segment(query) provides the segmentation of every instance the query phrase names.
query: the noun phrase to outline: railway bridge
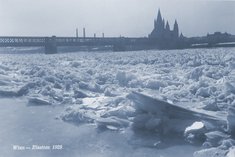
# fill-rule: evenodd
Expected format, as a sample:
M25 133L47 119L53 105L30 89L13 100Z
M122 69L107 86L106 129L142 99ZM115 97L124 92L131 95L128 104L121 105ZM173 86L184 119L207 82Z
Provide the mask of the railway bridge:
M15 36L0 36L0 47L45 47L45 54L52 54L57 53L57 47L68 46L76 46L80 47L84 46L89 47L100 47L111 46L114 51L137 50L160 49L173 49L196 48L200 48L221 47L235 47L235 37L227 40L216 40L212 42L209 38L205 37L197 38L180 38L176 40L169 41L144 37L140 38L116 37L62 37L58 37L54 36L50 37Z
M45 52L46 54L50 54L57 53L57 47L62 46L112 46L114 51L123 51L128 47L132 48L143 47L154 45L152 41L148 39L150 38L136 38L114 37L58 37L54 36L50 37L43 37L17 36L3 36L1 37L0 38L0 47L45 47Z

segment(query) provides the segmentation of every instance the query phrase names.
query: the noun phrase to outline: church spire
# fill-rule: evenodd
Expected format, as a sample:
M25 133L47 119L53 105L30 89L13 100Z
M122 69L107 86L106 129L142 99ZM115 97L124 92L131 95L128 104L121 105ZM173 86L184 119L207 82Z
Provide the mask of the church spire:
M158 11L158 14L156 22L156 27L154 28L161 30L165 29L164 28L163 20L161 15L160 8Z
M162 18L161 14L160 9L158 9L158 13L157 20L161 20L162 22Z
M166 27L166 31L170 31L170 27L168 22L167 20Z
M184 38L184 36L182 32L181 31L180 38Z
M165 27L165 21L163 17L162 26L164 30Z
M180 37L179 36L179 30L177 20L175 20L174 27L173 31L176 38Z

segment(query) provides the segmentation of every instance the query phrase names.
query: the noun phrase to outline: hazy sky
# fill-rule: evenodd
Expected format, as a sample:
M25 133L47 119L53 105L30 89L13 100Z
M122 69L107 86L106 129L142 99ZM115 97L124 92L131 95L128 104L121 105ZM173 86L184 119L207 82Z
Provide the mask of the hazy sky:
M48 36L54 35L59 36L75 36L75 30L78 26L80 37L82 34L82 28L86 27L87 36L92 36L95 32L99 37L104 32L106 36L128 36L132 37L146 36L153 30L153 21L157 14L158 8L160 8L164 18L168 20L171 27L172 28L175 19L178 19L179 28L185 36L206 35L207 32L211 33L217 31L227 32L235 34L235 1L218 1L212 0L208 1L200 0L0 0L0 36L5 35L15 35Z

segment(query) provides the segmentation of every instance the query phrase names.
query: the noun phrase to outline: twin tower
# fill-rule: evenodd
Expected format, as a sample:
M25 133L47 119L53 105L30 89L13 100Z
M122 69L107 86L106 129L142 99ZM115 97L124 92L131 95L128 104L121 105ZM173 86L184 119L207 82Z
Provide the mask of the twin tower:
M165 20L162 18L161 13L159 8L158 13L158 15L156 20L154 20L154 28L150 35L149 34L149 38L150 38L163 41L168 41L177 40L179 37L179 30L177 21L175 20L174 26L173 30L170 30L170 27L168 21L167 21L165 25Z

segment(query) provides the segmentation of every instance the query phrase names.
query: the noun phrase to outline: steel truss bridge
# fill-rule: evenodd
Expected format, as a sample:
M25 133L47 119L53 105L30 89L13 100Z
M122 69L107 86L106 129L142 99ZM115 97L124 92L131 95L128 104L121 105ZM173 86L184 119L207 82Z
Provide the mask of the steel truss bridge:
M211 43L207 38L203 38L198 40L191 38L178 39L177 41L165 41L153 39L145 37L141 38L137 38L115 37L58 37L54 36L50 37L41 37L19 36L0 36L0 47L45 47L45 53L48 54L53 53L57 53L57 47L62 46L84 46L89 47L108 46L112 46L114 51L136 50L157 49L163 49L196 48L219 47L235 47L235 38L230 39L221 44L218 42Z
M16 36L3 36L1 37L0 38L0 47L45 47L45 53L56 53L57 51L57 47L60 46L113 46L113 48L117 50L121 50L124 49L123 45L128 46L136 47L138 46L151 45L152 42L147 38L134 38L114 37L100 37L102 38L94 37L58 37L54 36L50 37L32 37L24 36L20 37Z

